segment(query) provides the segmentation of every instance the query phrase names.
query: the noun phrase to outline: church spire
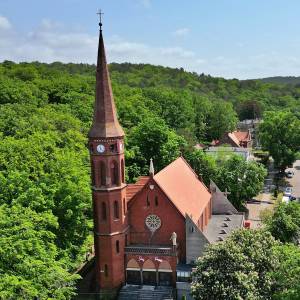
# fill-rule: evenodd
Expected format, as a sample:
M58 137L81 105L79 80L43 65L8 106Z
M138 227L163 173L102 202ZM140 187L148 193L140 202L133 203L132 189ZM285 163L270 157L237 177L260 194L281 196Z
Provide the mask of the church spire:
M89 137L94 138L98 138L119 137L124 136L124 132L118 121L116 111L112 90L106 58L103 37L102 32L101 11L100 14L100 24L99 22L100 29L99 38L98 53L96 73L96 95L94 109L94 117L93 121L92 126L89 132Z
M149 174L149 175L153 177L154 175L154 171L155 173L154 169L153 160L151 157L150 159Z

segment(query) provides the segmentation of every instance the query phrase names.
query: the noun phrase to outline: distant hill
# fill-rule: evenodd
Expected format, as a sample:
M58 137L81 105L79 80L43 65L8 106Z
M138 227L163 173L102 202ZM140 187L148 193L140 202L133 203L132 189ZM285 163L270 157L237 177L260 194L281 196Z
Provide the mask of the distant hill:
M266 83L281 84L299 85L300 83L300 75L299 77L291 76L278 76L274 77L270 77L261 79L257 79L259 80Z

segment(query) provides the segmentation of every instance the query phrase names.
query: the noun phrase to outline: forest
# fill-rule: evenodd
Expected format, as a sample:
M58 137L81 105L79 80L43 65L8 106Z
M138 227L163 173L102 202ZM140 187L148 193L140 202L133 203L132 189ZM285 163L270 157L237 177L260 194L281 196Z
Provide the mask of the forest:
M95 89L95 66L86 64L38 63L16 63L5 60L0 66L0 261L0 299L31 299L38 296L42 299L70 299L75 292L74 284L78 278L74 273L92 247L92 222L89 155L87 149L87 133L91 124ZM134 182L138 176L147 174L149 161L152 157L157 172L181 154L187 159L207 185L212 178L222 189L231 191L229 198L237 207L242 208L245 200L253 196L261 189L266 172L264 167L257 163L247 163L236 157L220 163L193 148L196 142L207 144L221 137L224 132L234 130L238 121L251 118L260 118L268 111L285 111L300 119L300 86L264 82L257 80L240 81L236 79L227 80L206 75L186 72L182 69L175 69L149 65L117 64L113 63L109 66L119 119L126 133L126 182ZM252 187L236 185L237 179L242 177L241 171L251 175Z

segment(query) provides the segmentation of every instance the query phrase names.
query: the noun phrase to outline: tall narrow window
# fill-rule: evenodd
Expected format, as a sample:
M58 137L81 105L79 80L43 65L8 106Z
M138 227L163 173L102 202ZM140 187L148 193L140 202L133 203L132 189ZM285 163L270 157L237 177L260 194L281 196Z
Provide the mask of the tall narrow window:
M91 173L92 185L94 186L96 185L96 181L95 179L97 175L95 171L95 163L96 162L92 161L92 168Z
M155 206L158 206L158 198L159 197L155 196Z
M149 197L147 194L146 203L147 207L151 206L150 205L150 202Z
M117 201L114 201L114 217L115 219L119 219L119 205Z
M128 238L126 233L125 235L125 246L129 245L128 244Z
M125 172L124 161L122 158L121 163L121 169L122 183L125 183Z
M100 163L100 186L105 186L106 184L106 167L104 162L102 160Z
M123 199L123 206L124 216L126 213L126 202L124 197Z
M102 208L101 206L102 212L102 220L106 220L107 218L106 203L104 202L102 202Z
M118 241L117 239L116 244L116 252L119 253L120 251L119 239Z
M118 166L116 161L113 161L111 164L111 181L112 185L117 185L118 183Z
M108 277L108 266L109 265L105 264L104 269L104 273L105 277Z

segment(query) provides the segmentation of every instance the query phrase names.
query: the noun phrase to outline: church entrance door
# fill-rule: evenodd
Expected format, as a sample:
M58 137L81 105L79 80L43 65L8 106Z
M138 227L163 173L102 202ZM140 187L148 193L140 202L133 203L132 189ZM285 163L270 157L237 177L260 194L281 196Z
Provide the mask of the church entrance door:
M140 270L127 270L127 282L128 284L137 285L141 285L141 274Z
M143 269L143 285L148 285L155 286L156 284L156 271L154 270L150 270L144 271Z
M172 284L172 273L170 272L159 272L159 285L162 286L171 286Z

